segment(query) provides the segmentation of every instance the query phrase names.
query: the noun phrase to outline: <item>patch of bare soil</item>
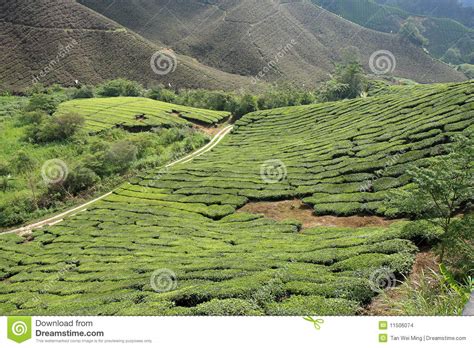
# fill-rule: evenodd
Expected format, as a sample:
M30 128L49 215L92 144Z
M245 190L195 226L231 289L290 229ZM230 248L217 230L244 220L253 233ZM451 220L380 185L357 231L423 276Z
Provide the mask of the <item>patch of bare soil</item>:
M370 304L360 314L372 316L383 316L394 315L391 304L396 303L403 300L404 294L398 287L384 291L384 293L374 298ZM428 277L432 274L431 270L438 270L439 261L436 255L430 251L425 251L417 254L412 270L412 271L405 281L415 287L416 287L422 276ZM430 282L436 283L436 279L428 279L429 284Z
M262 214L266 217L279 221L287 219L294 219L299 220L302 224L303 229L308 228L321 226L338 227L353 227L388 226L396 220L388 220L380 217L372 216L354 216L348 217L326 216L317 216L313 214L313 209L300 200L296 199L290 200L274 202L262 202L248 203L238 211L242 212Z
M224 128L224 126L220 126L218 127L214 126L210 126L208 127L195 124L194 123L193 128L205 133L210 136L212 137L214 136L220 131Z

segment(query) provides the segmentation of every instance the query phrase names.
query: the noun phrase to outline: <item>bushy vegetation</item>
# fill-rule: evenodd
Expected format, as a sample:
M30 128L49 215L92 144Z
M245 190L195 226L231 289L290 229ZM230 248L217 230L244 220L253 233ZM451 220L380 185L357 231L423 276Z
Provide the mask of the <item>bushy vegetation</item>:
M55 94L38 94L36 90L28 103L19 97L5 97L2 105L9 115L0 122L1 135L0 144L2 151L0 158L0 226L6 227L23 223L68 204L72 204L91 194L113 187L133 173L160 166L205 144L207 137L183 125L168 129L158 128L141 133L132 133L119 129L110 129L100 134L90 135L85 131L83 116L67 112L51 115L46 112L45 105L50 105L49 101L58 98ZM68 175L57 183L47 183L42 178L42 166L50 159L60 159L67 167ZM13 108L10 104L18 105L18 99L24 107Z
M104 83L98 86L97 93L99 96L106 97L114 97L123 96L134 97L142 95L142 86L136 82L124 79L117 79L115 80L111 80Z
M471 135L470 137L457 136L455 142L448 147L446 155L428 160L425 167L414 167L406 173L412 177L413 183L402 190L393 191L387 204L397 211L414 216L415 218L424 220L441 229L442 233L436 237L439 241L438 252L441 262L447 263L451 270L463 276L468 275L473 275L474 265L474 223L473 216L468 213L459 218L455 218L462 208L469 209L474 195L474 170L472 166L474 159L474 143Z
M432 270L421 271L416 280L411 278L402 284L396 290L397 294L396 301L385 294L382 295L381 302L387 309L384 315L423 316L446 316L461 315L464 308L474 288L474 284L470 278L464 279L462 284L454 283L449 279L449 276L444 276L440 270Z
M420 29L419 29L415 20L411 18L407 19L404 24L400 27L399 34L402 38L411 42L416 45L421 46L426 46L429 44L429 40L424 37L421 33Z

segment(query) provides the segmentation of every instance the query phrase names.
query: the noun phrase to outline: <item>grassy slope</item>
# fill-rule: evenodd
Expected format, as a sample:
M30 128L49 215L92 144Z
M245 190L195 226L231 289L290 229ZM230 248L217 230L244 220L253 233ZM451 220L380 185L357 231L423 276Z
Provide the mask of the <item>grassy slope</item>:
M83 115L86 119L86 129L93 131L98 131L120 125L125 127L150 126L148 127L171 126L189 124L186 120L198 122L210 125L217 123L230 116L229 112L224 112L205 110L166 103L145 98L131 97L118 97L116 98L96 98L68 101L60 105L58 109L57 113L73 112ZM142 120L136 120L136 115L145 115L146 119Z
M402 22L413 15L399 8L378 4L370 0L360 0L354 1L338 0L334 1L324 0L313 0L313 2L353 22L378 31L398 33ZM434 57L441 58L446 54L447 50L453 47L459 48L462 55L466 56L474 50L474 30L471 29L452 19L429 17L422 17L423 34L429 41L427 48Z
M69 219L58 225L34 232L34 240L26 243L16 235L0 236L0 269L3 280L0 284L0 314L133 314L137 315L220 314L225 305L231 309L224 314L354 314L360 304L367 303L374 294L369 279L383 266L398 274L409 272L417 247L403 237L400 223L388 228L313 228L297 233L296 222L277 222L257 216L234 211L250 199L277 199L299 195L312 198L318 210L343 213L377 210L381 194L386 188L404 185L404 167L398 163L421 163L424 157L435 155L448 135L472 128L473 82L456 85L421 86L410 89L401 89L397 95L382 95L365 99L253 113L243 117L232 135L212 151L167 173L159 170L122 187L87 211ZM265 183L260 176L261 163L272 158L284 161L289 173L278 183ZM169 269L177 275L177 288L163 293L153 292L149 278L156 269ZM378 169L384 168L390 155L402 150L407 152L384 171L382 177L374 182L375 192L362 199L359 190L360 185Z
M1 2L0 7L0 45L2 49L0 53L0 68L1 84L8 89L21 90L30 86L34 76L38 76L43 69L50 70L40 81L47 84L58 83L71 86L77 78L80 82L96 84L107 79L123 77L149 84L154 83L170 83L175 87L204 87L212 89L236 89L250 84L250 80L209 68L186 56L179 55L176 71L164 76L154 74L150 66L151 56L164 46L159 42L152 43L129 31L112 21L71 0L54 1L50 0L42 0L34 1L20 0ZM65 54L61 49L70 46Z
M444 64L434 61L419 48L401 41L394 35L372 31L345 20L309 2L285 2L244 0L222 3L217 5L204 1L183 2L160 0L152 2L144 0L121 1L98 1L81 0L82 3L107 16L154 42L162 42L208 65L228 72L251 76L255 76L264 69L270 61L277 61L277 67L265 72L264 81L289 81L301 86L302 84L311 85L326 80L334 68L334 62L341 59L346 48L354 46L359 49L363 63L369 72L369 58L374 51L389 49L396 56L398 64L394 74L422 82L433 82L460 81L463 77ZM293 39L297 42L285 51L285 46L291 44Z

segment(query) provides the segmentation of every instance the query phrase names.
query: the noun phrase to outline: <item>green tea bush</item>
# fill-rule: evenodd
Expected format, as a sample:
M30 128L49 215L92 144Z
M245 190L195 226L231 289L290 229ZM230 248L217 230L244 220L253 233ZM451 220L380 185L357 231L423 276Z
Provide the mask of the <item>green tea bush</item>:
M263 310L257 307L252 303L248 301L240 299L224 299L222 300L216 299L211 300L211 301L200 304L193 309L193 314L196 315L221 316L245 316L264 315Z
M293 296L288 299L280 303L273 303L266 307L266 314L276 316L292 316L317 315L323 316L338 315L352 315L356 314L358 307L357 302L340 299L330 299L319 296Z

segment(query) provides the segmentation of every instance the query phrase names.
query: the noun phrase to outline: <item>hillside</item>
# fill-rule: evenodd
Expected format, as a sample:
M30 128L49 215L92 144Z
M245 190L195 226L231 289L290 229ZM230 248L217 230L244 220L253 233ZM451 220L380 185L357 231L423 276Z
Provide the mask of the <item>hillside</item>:
M387 189L407 184L405 172L408 164L422 165L425 158L442 154L443 146L453 134L473 131L474 83L395 88L390 93L354 100L264 111L248 114L237 123L233 133L213 150L187 164L182 164L168 171L159 168L124 185L89 209L58 224L34 232L32 236L0 235L0 314L66 315L229 315L300 315L316 313L320 315L352 315L378 293L377 280L393 282L410 272L417 248L403 232L404 221L385 227L345 228L333 227L317 227L300 230L300 222L293 220L277 222L263 216L235 211L250 201L302 198L320 214L384 213L381 202Z
M457 21L451 18L445 18L445 12L440 13L441 18L433 17L434 13L426 10L426 16L420 16L417 12L411 13L404 7L394 7L397 3L389 2L384 2L389 5L384 5L382 1L378 3L371 0L356 0L352 1L340 0L311 0L316 4L353 22L374 30L389 33L398 33L403 23L412 16L416 17L417 24L423 36L427 38L430 42L425 46L433 56L453 64L467 63L471 62L471 56L474 50L474 30L469 28ZM447 52L454 49L459 50L459 57L454 57Z
M151 2L144 0L122 1L102 1L80 0L83 4L116 21L153 42L162 42L179 52L196 58L202 63L227 72L249 76L258 76L260 72L261 79L268 81L290 81L299 85L313 85L328 78L328 74L333 71L335 62L342 59L348 47L357 47L366 70L369 71L369 58L375 52L381 50L390 50L397 59L396 69L392 74L422 82L460 81L465 77L442 63L433 60L419 48L400 40L397 36L373 31L352 23L309 2L258 0L225 1L216 4L205 1L186 1L172 2L161 0Z
M86 121L86 129L90 131L98 131L115 127L123 127L127 128L142 127L146 128L157 127L167 127L187 124L190 125L186 120L207 125L212 125L230 117L230 113L217 111L205 110L166 103L145 98L133 97L116 97L112 98L96 98L68 101L60 105L57 114L71 112L76 113L85 117Z
M474 9L469 7L474 5L473 0L417 0L375 0L376 2L398 7L412 13L419 15L424 15L442 18L450 18L472 28L474 27Z
M123 77L149 84L158 83L170 84L175 87L205 87L211 89L235 89L243 85L248 85L250 80L222 72L205 66L188 57L178 56L178 63L175 71L164 76L153 73L150 62L153 54L164 47L160 42L151 43L110 20L71 0L40 0L32 2L25 0L9 0L0 2L0 59L3 63L0 67L0 87L17 90L21 90L30 86L34 80L47 84L58 83L72 86L75 80L85 83L96 84L108 79Z

